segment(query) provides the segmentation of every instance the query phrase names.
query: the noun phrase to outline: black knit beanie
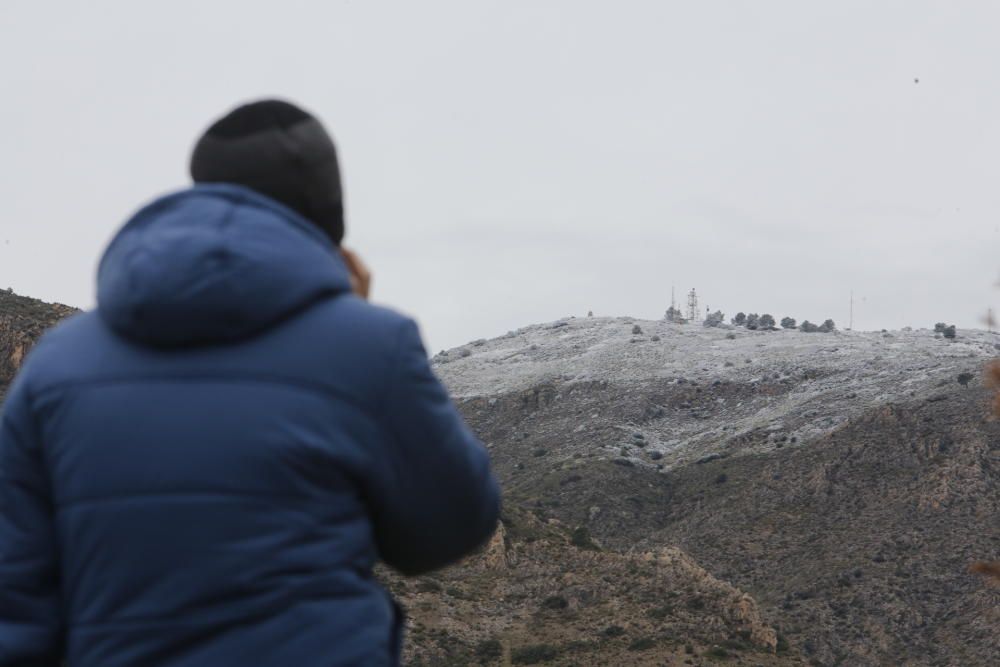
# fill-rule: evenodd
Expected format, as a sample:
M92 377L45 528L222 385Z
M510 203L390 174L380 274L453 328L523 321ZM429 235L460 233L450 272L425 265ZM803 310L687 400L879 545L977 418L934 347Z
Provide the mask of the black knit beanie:
M243 185L284 204L321 228L339 245L345 233L341 184L336 150L331 138L319 121L301 108L281 100L263 100L238 107L210 126L195 145L190 162L191 176L196 183L217 182Z

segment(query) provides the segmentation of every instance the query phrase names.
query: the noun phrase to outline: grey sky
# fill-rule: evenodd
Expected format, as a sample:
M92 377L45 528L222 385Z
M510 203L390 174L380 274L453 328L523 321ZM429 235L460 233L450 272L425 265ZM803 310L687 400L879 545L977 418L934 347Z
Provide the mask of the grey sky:
M0 5L0 183L0 288L85 307L93 303L93 274L103 246L131 211L154 195L186 185L186 160L193 138L215 117L244 99L276 94L299 102L324 119L340 146L348 196L348 243L364 255L376 273L375 300L417 315L432 351L540 321L588 312L660 318L676 284L678 296L694 285L712 309L768 312L846 325L850 288L857 294L856 328L927 326L941 319L971 328L999 298L1000 186L999 4L992 2L894 2L528 1L227 2L4 2Z

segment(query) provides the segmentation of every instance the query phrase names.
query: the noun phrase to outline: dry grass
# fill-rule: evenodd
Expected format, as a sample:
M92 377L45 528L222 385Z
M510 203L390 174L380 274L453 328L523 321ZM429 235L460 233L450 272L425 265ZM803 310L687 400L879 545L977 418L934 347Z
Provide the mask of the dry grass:
M995 413L1000 416L1000 360L996 360L987 366L986 373L986 380L987 386L997 390L993 404Z
M994 561L992 562L978 562L970 566L970 571L977 574L983 575L996 584L1000 586L1000 561Z

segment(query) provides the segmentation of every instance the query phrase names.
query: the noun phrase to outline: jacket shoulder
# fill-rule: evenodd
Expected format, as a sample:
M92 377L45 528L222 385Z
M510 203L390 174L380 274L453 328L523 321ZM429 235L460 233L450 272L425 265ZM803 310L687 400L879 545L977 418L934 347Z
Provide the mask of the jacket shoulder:
M311 314L324 323L324 329L333 332L336 339L350 347L369 348L377 349L382 355L397 346L402 331L416 324L412 318L388 307L375 305L352 295L345 295L320 304Z
M388 388L398 374L402 355L410 353L407 344L417 327L412 319L392 309L374 305L352 295L343 295L317 304L260 341L261 354L255 355L262 364L272 364L286 372L293 369L295 374L337 386L342 393L351 393L370 406L380 404Z

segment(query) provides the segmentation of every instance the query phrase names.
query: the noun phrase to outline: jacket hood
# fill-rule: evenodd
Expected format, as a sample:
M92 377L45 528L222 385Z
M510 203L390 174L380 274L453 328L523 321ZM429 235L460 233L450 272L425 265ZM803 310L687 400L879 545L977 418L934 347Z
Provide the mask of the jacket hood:
M103 320L120 335L150 345L166 346L231 341L257 333L324 297L351 291L347 269L328 236L301 216L277 202L241 186L212 184L201 185L158 199L135 214L114 237L100 262L97 280L98 311Z

